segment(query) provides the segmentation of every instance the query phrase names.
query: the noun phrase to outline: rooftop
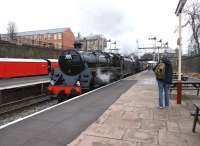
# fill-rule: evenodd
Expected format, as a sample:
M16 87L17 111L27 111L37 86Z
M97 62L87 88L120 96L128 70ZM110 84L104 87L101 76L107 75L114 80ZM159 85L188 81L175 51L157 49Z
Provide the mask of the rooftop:
M55 29L40 30L32 31L21 32L17 32L17 36L22 36L35 35L39 35L40 33L40 35L44 34L53 33L57 33L67 31L71 31L70 28L57 28ZM6 35L8 34L4 34L1 36Z

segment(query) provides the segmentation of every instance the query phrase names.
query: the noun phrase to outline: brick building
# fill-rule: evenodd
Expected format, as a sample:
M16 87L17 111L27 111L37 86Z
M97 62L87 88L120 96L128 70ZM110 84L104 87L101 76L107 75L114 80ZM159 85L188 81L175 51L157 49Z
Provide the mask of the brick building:
M34 31L20 32L16 34L16 43L19 44L24 44L37 46L52 47L59 49L63 48L64 49L73 48L74 46L75 38L73 33L70 28L58 28L54 29L42 30ZM1 37L2 40L10 41L7 34L3 34Z

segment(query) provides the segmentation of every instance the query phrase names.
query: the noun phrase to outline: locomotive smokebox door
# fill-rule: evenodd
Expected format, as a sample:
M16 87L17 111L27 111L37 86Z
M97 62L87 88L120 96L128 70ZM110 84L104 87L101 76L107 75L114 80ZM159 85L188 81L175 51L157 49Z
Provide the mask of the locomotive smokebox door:
M84 67L84 63L79 53L75 50L74 50L70 49L72 50L68 50L63 53L59 58L59 63L61 71L67 75L75 75L79 74L83 71L85 66Z

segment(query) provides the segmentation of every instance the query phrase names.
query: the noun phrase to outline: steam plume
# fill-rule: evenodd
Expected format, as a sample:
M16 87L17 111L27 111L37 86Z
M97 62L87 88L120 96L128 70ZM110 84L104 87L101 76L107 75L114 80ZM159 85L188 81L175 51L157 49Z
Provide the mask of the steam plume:
M109 83L110 82L112 73L111 72L103 73L102 73L101 69L98 68L97 71L97 77L101 82L105 83Z

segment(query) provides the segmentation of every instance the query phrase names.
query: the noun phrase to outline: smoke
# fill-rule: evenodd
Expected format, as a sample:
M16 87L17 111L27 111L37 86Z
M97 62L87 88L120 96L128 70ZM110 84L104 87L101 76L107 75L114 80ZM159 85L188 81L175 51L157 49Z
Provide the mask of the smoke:
M105 83L109 83L110 82L112 73L110 72L102 73L101 69L99 67L97 70L97 77L101 82Z
M94 0L96 1L90 0L83 0L85 1L80 4L80 20L81 32L83 32L87 35L92 33L95 34L103 34L107 39L111 39L113 42L117 40L117 47L124 48L119 52L125 54L132 52L132 51L135 46L135 39L133 42L133 40L128 43L127 37L133 37L134 33L133 34L134 30L132 20L127 13L124 8L122 8L121 4L116 4L118 3L114 0L107 0L106 2L100 1Z
M136 43L136 38L134 38L134 33L130 33L132 32L124 34L119 38L117 39L119 39L120 47L121 48L119 52L120 54L125 55L125 56L130 54L136 51L137 46Z
M83 26L81 24L83 30L89 32L102 33L107 34L111 36L118 36L130 30L131 28L125 20L125 17L123 13L117 10L113 9L105 9L102 11L98 8L93 11L91 9L91 11L89 10L82 14L82 18L81 16Z

